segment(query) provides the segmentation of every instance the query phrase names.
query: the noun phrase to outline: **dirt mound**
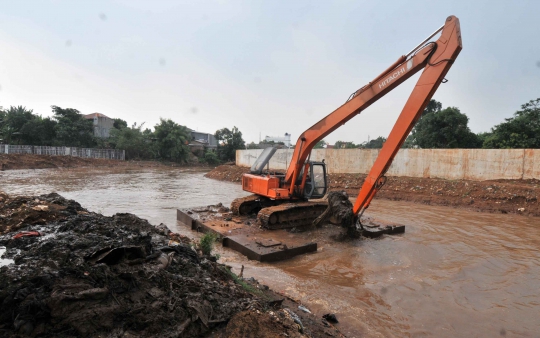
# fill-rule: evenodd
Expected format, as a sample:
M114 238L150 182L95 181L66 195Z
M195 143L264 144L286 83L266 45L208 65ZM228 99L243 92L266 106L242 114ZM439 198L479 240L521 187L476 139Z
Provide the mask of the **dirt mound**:
M113 337L125 336L164 337L201 337L221 328L220 336L225 335L226 325L236 314L248 311L254 319L260 314L267 316L265 309L281 310L268 302L271 297L252 294L248 289L258 290L256 281L250 286L233 275L226 267L200 255L188 240L176 241L164 225L156 227L131 214L118 214L108 217L85 210L75 201L67 200L56 194L13 198L1 193L3 219L0 246L7 247L3 258L13 259L15 263L0 267L0 337L23 336L58 337L90 336ZM281 322L265 321L248 321L243 327L254 325L263 330L297 336L300 328L283 319ZM303 337L312 336L310 332L328 332L337 334L335 329L304 329ZM248 337L254 329L246 329L246 335L237 335L238 330L231 326L232 337ZM241 326L235 319L233 327Z
M449 206L472 209L480 211L500 213L512 213L533 216L540 216L540 204L538 200L540 193L540 180L503 180L483 181L449 180L430 178L396 177L388 177L387 184L376 194L376 199L385 199L407 201L425 204ZM346 190L349 196L355 197L366 178L366 174L328 174L329 185L331 190ZM240 182L242 174L249 172L249 168L223 165L204 175L209 178L233 182Z
M279 311L266 313L245 311L237 314L232 318L225 331L225 337L229 338L242 337L275 338L274 337L284 336L283 333L288 335L285 337L298 338L305 336L301 333L302 327L294 321L286 310L281 310Z
M63 220L74 214L81 213L88 213L76 202L71 200L67 200L55 193L34 197L22 196L11 198L6 193L0 192L0 235L9 232L15 231L23 227L30 225L43 225L56 220Z
M245 167L241 167L233 165L220 165L215 168L211 171L206 174L205 173L205 177L224 181L235 182L240 182L241 178L244 173L249 173L250 168Z

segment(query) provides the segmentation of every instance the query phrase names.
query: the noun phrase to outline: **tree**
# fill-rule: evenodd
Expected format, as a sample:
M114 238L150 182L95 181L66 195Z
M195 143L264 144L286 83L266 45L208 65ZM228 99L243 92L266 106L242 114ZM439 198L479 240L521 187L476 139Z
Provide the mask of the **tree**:
M455 107L448 107L441 110L442 104L432 99L431 101L422 116L413 129L412 134L414 144L422 148L477 148L481 146L480 139L468 128L468 117Z
M113 126L114 128L119 129L127 128L127 123L126 121L119 118L115 118L114 120L113 118Z
M361 147L365 149L381 149L384 143L385 141L386 143L386 138L379 136L378 138L374 139L371 140L363 144L362 145Z
M71 108L63 108L56 106L51 106L54 115L54 119L58 122L55 126L56 140L57 145L79 147L91 147L95 146L95 142L93 134L93 124L92 120L85 119L78 110Z
M2 137L6 143L21 142L25 142L24 136L22 129L25 124L31 121L36 118L32 110L22 106L12 106L2 114L2 118L1 131Z
M217 152L218 158L222 161L234 161L236 158L236 150L241 149L245 149L245 142L242 137L242 134L235 125L231 130L224 128L217 130L214 136L218 142Z
M110 141L116 149L120 149L125 150L125 154L126 160L135 159L150 159L154 157L151 146L152 146L151 140L146 136L145 136L141 130L144 124L144 123L137 127L135 123L132 128L126 127L119 129L113 128L110 132L111 136Z
M436 113L440 112L442 109L442 103L433 99L431 99L426 107L422 113L422 117L429 114Z
M540 148L540 98L536 99L522 105L520 110L514 113L514 117L508 118L502 123L495 126L491 129L491 133L484 136L483 148Z
M480 144L484 145L487 139L491 137L493 134L490 132L482 132L477 134L477 137L480 143Z
M337 149L349 149L356 148L359 147L352 142L340 141L338 141L334 144L334 148Z
M57 122L49 117L44 118L38 115L24 124L20 131L21 133L21 143L32 145L52 145L54 142L56 137L55 128Z
M254 143L255 142L250 142L252 143L247 144L247 149L259 149L259 145Z
M314 147L314 149L320 149L325 148L325 147L327 144L325 140L321 140L319 141L318 141Z
M190 152L188 145L191 138L190 130L186 127L178 124L169 119L160 118L160 123L155 126L154 136L156 141L155 144L158 156L163 159L178 162L183 162L187 163L189 158Z
M404 142L401 148L416 148L417 146L414 141L414 139L412 135L412 133L410 133Z
M211 165L216 165L220 162L216 152L215 152L211 150L206 150L205 154L204 152L203 162L205 162Z

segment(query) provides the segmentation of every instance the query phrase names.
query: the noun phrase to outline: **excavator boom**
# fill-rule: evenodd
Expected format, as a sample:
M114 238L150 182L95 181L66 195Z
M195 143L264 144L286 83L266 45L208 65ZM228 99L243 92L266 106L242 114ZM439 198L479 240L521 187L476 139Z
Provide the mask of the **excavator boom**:
M449 16L443 26L426 40L442 30L441 37L435 42L430 42L414 49L406 56L400 57L395 63L369 83L351 95L350 99L337 109L300 135L295 148L290 165L285 176L285 181L289 183L290 192L292 195L296 179L315 144L415 74L424 69L416 85L378 156L361 189L353 209L354 214L357 215L368 207L376 192L384 183L383 177L395 156L438 87L462 48L459 20L454 16Z

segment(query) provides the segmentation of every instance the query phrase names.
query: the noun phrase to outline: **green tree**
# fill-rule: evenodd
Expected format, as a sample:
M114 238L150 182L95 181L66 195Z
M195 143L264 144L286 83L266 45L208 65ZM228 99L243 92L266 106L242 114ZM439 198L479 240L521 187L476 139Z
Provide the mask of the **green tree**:
M252 143L247 144L247 149L259 149L259 145L254 143L255 142L250 142Z
M23 129L24 125L36 118L32 110L22 106L12 106L3 113L1 127L2 125L1 133L5 143L11 144L16 142L25 144L24 143L26 140L22 138L25 136Z
M421 118L412 130L412 136L414 144L422 148L477 148L481 146L480 139L468 128L468 117L455 107L448 107L444 109L439 109L443 106L436 101L427 105L429 109L425 110Z
M442 109L442 103L433 99L431 99L426 107L422 113L422 116L434 113L437 113L441 111Z
M484 144L488 138L489 138L493 135L492 134L491 132L482 132L477 134L477 137L481 145L485 145Z
M220 163L219 159L215 151L210 150L206 150L205 154L204 152L203 162L205 162L211 165L216 165Z
M55 126L56 140L57 145L79 147L93 147L96 143L93 134L93 124L92 120L85 119L81 113L77 110L72 108L63 108L56 106L51 106L54 115L54 119L58 122Z
M404 142L401 148L414 148L416 147L412 133L410 133Z
M334 146L335 149L351 149L359 147L356 145L352 142L341 141L337 141Z
M220 160L225 161L234 161L236 158L236 150L241 149L245 149L245 142L242 137L242 134L235 125L230 131L228 128L223 128L217 131L214 136L218 142L217 153Z
M152 145L151 141L141 130L144 124L144 123L137 127L135 123L131 128L126 126L120 129L113 128L110 132L111 136L110 139L110 143L114 145L115 148L125 150L126 160L137 159L152 159L154 156L152 149Z
M385 141L386 143L386 138L380 136L367 142L363 144L362 145L361 147L365 149L381 149L384 143Z
M314 149L319 149L326 148L324 147L328 144L327 143L324 139L319 141L318 141L314 147Z
M113 127L116 129L120 129L127 128L127 122L124 120L119 118L115 118L114 120L113 118Z
M160 123L156 125L154 129L155 145L158 156L162 159L177 162L182 162L187 163L189 158L190 152L188 145L191 138L190 130L186 127L178 124L169 119L160 118Z
M505 122L494 126L489 134L485 135L483 144L483 148L540 148L540 98L527 102L521 106L521 110L515 112L513 117L505 119Z
M20 131L21 133L21 143L32 145L52 145L56 137L55 128L57 122L49 117L44 118L38 115L24 124Z

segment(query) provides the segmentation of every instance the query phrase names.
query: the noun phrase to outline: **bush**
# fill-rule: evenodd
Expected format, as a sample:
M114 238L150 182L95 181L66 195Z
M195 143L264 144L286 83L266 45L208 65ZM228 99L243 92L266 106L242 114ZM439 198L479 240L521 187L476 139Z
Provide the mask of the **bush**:
M205 154L204 155L204 162L208 163L210 165L216 165L220 163L220 161L217 155L214 151L207 150Z
M201 250L204 255L209 256L214 248L214 244L217 238L216 234L210 232L206 232L201 238L199 244L200 242L200 248Z

